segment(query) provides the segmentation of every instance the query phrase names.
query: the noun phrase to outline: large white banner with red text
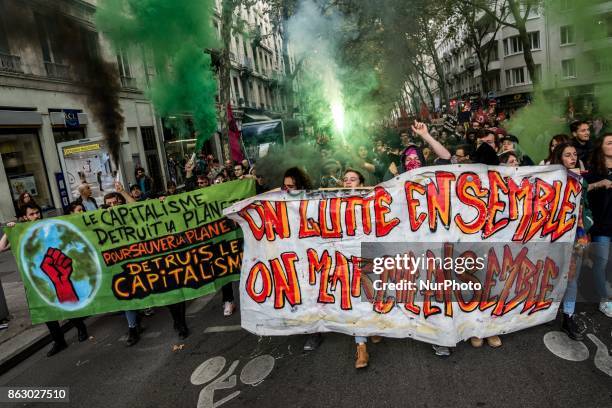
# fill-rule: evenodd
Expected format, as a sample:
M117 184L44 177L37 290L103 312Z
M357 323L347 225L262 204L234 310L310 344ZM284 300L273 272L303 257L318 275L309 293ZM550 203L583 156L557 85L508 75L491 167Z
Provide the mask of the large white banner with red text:
M481 165L454 165L422 168L408 172L368 190L327 190L290 192L278 191L266 193L240 202L225 210L227 216L239 223L244 233L244 252L240 282L242 327L258 335L283 335L331 331L364 336L409 337L435 344L451 346L472 336L483 337L519 330L553 320L566 287L578 217L581 189L579 180L559 166L521 167L489 167Z

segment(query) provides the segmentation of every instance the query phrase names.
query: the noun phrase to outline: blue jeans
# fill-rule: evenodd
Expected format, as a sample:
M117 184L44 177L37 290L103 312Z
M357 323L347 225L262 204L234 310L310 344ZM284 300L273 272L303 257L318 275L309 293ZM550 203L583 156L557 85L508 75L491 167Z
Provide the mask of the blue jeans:
M134 311L130 310L131 311L125 311L125 315L128 322L128 327L131 328L136 328L138 324L138 311Z
M574 314L575 308L577 291L578 281L580 274L582 264L583 256L577 256L576 261L576 268L575 275L573 279L568 281L566 292L563 301L563 313L570 315L570 316Z
M593 271L597 293L601 300L601 301L605 301L609 300L609 295L607 292L607 275L609 267L609 255L611 239L612 237L608 236L593 236L592 238L593 246L592 244L594 258L593 261Z
M354 339L356 344L363 343L367 343L367 337L361 336L355 336Z

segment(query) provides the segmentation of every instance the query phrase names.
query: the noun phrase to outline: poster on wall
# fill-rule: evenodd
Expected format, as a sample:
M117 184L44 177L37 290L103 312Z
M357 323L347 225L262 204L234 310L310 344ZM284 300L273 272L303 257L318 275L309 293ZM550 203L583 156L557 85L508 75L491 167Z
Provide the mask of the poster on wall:
M78 186L84 183L90 184L93 197L99 205L103 203L103 198L106 193L114 190L114 178L116 174L116 170L111 161L110 154L107 148L106 143L103 139L83 139L76 141L72 141L58 144L58 148L60 159L70 198L72 200L76 199L79 195Z
M38 196L38 192L34 175L30 173L23 174L14 176L9 176L9 180L13 197L14 200L18 200L20 195L25 192L27 192L33 197Z

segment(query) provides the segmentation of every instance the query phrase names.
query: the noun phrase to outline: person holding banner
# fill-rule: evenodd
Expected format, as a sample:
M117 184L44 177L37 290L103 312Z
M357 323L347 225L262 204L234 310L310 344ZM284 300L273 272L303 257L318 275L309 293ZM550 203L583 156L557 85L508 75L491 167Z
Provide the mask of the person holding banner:
M210 182L206 175L202 174L195 176L193 175L195 164L192 156L192 160L188 161L185 166L186 180L186 191L192 191L201 188L205 188L210 186ZM222 287L223 316L227 317L231 316L234 312L236 308L234 301L234 297L232 284L228 283ZM181 336L181 330L179 330L179 336ZM216 179L214 184L217 184ZM186 332L186 325L184 325Z
M585 232L591 227L592 223L588 209L587 194L583 193L581 197L580 212L576 234L576 240L570 264L570 269L567 287L563 303L563 317L562 330L572 339L578 341L583 340L583 335L586 330L584 323L580 321L574 313L575 309L578 281L581 269L582 261L582 256L584 249L588 243L588 236ZM578 157L576 149L571 143L567 142L556 145L551 155L550 164L559 164L564 166L568 170L579 174L578 163ZM581 176L581 182L585 193L588 187L585 181Z
M46 353L48 358L62 351L68 347L62 330L58 321L50 321L46 323L53 342L52 348ZM23 208L23 218L24 222L32 222L42 219L42 214L39 207L35 203L31 202L25 204ZM83 342L87 340L89 336L85 325L82 318L69 319L73 326L77 328L79 342ZM5 234L0 240L0 253L11 249L8 240L8 236ZM78 202L73 202L70 207L71 213L84 212L83 205ZM8 223L7 227L12 228L16 223Z
M413 132L421 137L431 148L438 157L439 159L438 164L445 164L450 163L451 155L449 151L440 143L431 136L429 132L426 124L415 121L411 127ZM414 170L427 165L422 149L414 145L406 147L402 154L402 163L404 171ZM432 346L437 356L448 356L452 353L449 347L432 344Z
M367 337L363 336L355 336L354 338L357 349L356 354L355 368L358 369L367 367L369 362L369 354L366 347ZM358 171L350 168L345 170L343 180L343 188L361 188L365 186L365 177ZM382 337L378 336L372 336L372 342L375 343L382 341Z

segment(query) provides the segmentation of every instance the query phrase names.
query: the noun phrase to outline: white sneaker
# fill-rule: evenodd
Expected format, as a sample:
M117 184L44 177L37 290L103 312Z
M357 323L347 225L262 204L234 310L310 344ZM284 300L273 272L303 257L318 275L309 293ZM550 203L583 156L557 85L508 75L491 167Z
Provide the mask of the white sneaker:
M606 302L601 302L599 306L599 310L607 316L607 317L612 318L612 302L610 301Z
M227 317L232 315L235 309L235 306L233 302L225 302L224 305L224 316Z

